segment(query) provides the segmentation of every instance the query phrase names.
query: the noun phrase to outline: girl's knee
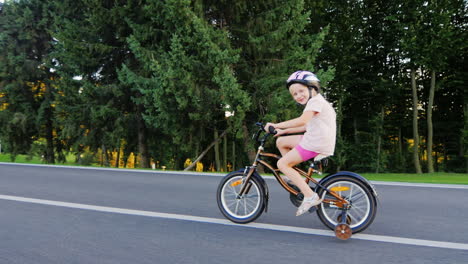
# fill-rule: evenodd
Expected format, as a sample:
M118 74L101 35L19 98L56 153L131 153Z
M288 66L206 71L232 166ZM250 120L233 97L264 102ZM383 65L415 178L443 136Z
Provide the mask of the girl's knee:
M285 168L286 168L290 167L288 162L284 159L282 158L278 160L277 165L278 169L283 170Z
M283 137L279 137L278 139L277 137L276 144L277 148L282 148L284 145L284 139Z

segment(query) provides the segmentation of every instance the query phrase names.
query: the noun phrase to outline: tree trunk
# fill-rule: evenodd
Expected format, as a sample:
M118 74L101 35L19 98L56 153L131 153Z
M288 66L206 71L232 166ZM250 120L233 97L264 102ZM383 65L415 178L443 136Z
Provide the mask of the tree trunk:
M103 157L102 162L103 160L103 166L108 167L110 167L108 155L106 147L103 143L102 146L102 153Z
M236 142L237 141L233 140L232 145L232 169L233 171L236 170Z
M51 109L49 109L49 105L46 110L46 131L46 142L47 140L46 147L46 156L45 154L46 163L50 164L54 164L55 162L54 144L53 133L53 126Z
M216 171L219 172L221 168L220 158L219 141L220 138L222 138L218 136L218 130L216 129L215 128L214 133L215 149L214 147L215 155L215 161Z
M432 153L433 145L433 132L432 111L434 102L435 86L435 81L436 75L435 77L435 73L434 69L431 73L431 79L429 95L429 100L427 110L427 127L428 131L427 142L427 154L428 172L433 174L434 170Z
M143 111L142 106L138 106L139 111L138 112L138 143L138 148L140 159L140 167L143 168L150 168L149 156L147 143L146 136L147 138L146 133L147 129L143 119L142 116Z
M380 121L378 125L377 142L377 160L376 169L376 173L379 173L380 169L381 158L381 154L382 136L383 127L384 117L384 107L382 107L381 110L380 117Z
M200 161L208 152L219 140L221 138L226 134L228 130L226 129L221 135L221 136L216 139L205 149L191 165L184 169L184 171L188 171L194 168L196 164L196 163Z
M398 130L398 163L400 167L402 167L404 162L403 151L403 141L401 127L399 127Z
M228 144L227 139L227 135L226 135L222 138L224 139L223 148L223 168L226 173L227 171L227 162L228 164L227 155L227 150Z
M415 76L415 70L411 68L411 83L412 87L413 107L413 136L414 140L413 157L414 164L416 172L416 173L421 174L422 172L419 157L419 143L418 122L418 103L417 90Z
M342 92L338 101L336 114L337 128L337 133L336 137L337 145L341 146L341 147L337 149L337 171L340 171L343 166L345 165L346 161L346 156L343 139L342 140L342 135L343 113L343 106L345 98L344 92L343 94Z
M119 145L119 148L117 150L117 154L115 168L119 168L120 162L120 156L121 148Z
M464 130L462 131L460 148L460 157L465 157L466 167L466 173L468 173L468 126L468 102L466 102L463 106L464 118L465 122L464 123Z
M123 168L127 168L128 159L128 155L126 155L125 148L123 154L122 160L123 158Z
M358 130L357 127L357 119L355 116L353 119L354 138L354 142L355 144L359 144Z
M44 104L46 104L46 106L44 110L45 126L46 150L45 157L46 163L50 164L54 164L55 162L54 144L53 127L53 119L52 121L53 116L51 103L53 99L52 97L52 93L50 85L47 82L46 87L46 96Z

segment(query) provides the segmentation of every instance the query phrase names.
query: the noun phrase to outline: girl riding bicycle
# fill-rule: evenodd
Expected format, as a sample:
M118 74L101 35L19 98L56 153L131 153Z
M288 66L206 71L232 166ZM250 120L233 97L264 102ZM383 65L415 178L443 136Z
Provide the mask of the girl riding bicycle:
M297 118L278 123L267 123L265 127L267 132L270 126L274 127L277 132L276 136L305 132L304 135L292 135L278 138L276 143L282 157L278 162L278 169L288 177L301 191L304 196L304 198L296 213L296 217L306 212L313 206L319 205L322 201L318 195L314 193L308 184L303 180L301 176L293 167L302 162L313 158L320 154L327 156L333 155L336 138L336 114L332 106L320 93L320 82L316 75L308 71L296 71L287 79L286 86L295 101L299 104L305 106L305 108L301 116Z

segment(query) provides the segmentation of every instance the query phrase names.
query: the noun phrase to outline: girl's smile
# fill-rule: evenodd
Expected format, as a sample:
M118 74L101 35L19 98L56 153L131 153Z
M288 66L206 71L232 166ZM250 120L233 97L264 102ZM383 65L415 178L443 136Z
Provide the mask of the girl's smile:
M307 103L311 96L310 91L307 87L301 84L297 83L293 84L289 87L289 90L294 100L298 103L302 105L304 105Z

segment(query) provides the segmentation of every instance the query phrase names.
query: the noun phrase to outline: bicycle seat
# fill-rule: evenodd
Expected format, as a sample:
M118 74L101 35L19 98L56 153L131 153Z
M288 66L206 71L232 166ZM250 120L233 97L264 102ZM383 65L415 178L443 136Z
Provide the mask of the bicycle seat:
M318 162L329 157L329 155L319 154L314 158L314 162Z
M320 165L323 167L326 167L328 164L328 159L329 155L319 154L311 161L310 167L315 168L315 167L320 168L319 164Z

